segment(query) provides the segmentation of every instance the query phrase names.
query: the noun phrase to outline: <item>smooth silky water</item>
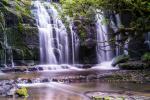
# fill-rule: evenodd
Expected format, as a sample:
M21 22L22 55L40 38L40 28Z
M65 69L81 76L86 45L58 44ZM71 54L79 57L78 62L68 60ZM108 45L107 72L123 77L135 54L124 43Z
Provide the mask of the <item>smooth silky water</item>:
M140 95L149 97L150 84L140 84L136 83L120 82L102 82L98 80L96 80L92 81L88 80L83 82L70 83L66 83L56 82L42 83L24 84L17 84L20 86L24 86L28 88L29 93L29 97L27 98L14 98L14 99L7 97L0 97L0 100L89 100L85 93L88 92L100 91L105 92L122 92L136 95L140 96ZM19 73L15 73L1 74L0 77L1 80L8 79L16 79L20 78L29 79L37 78L50 77L61 77L65 76L65 77L70 75L73 76L81 75L87 73L87 74L90 72L76 71L72 71L70 72L37 72ZM92 71L92 70L91 68L91 72L93 73L96 71L94 69L93 72Z

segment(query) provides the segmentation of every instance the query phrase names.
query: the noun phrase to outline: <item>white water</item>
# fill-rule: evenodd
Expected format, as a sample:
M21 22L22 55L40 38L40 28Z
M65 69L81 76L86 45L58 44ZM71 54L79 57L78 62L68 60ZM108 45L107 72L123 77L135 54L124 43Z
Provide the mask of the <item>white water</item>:
M44 69L41 71L52 71L56 72L63 71L78 70L80 69L78 68L77 68L74 66L66 64L59 64L61 65L53 64L47 65L49 64L45 65L38 65L35 67L41 67Z
M104 61L106 62L101 62L101 63L91 68L94 69L107 70L117 70L119 68L115 67L112 67L111 63L112 65L112 61Z
M112 60L112 51L110 50L112 50L108 41L109 41L107 28L105 24L102 23L104 19L103 15L99 14L96 15L97 23L96 21L97 36L97 54L98 62L100 63L105 61L109 61Z
M99 65L98 65L94 67L99 67L101 69L115 69L111 66L112 54L112 53L110 45L108 41L109 41L108 33L106 24L104 22L103 24L104 16L101 14L97 14L96 17L97 23L96 21L97 36L97 57Z
M73 30L73 24L71 20L70 26L69 24L71 35L72 49L72 63L74 64L78 63L78 62L79 56L78 58L79 52L79 41L80 41L78 36Z
M40 43L40 51L41 63L50 64L56 64L58 63L55 56L54 51L54 46L53 48L54 43L52 43L53 39L54 39L53 34L53 27L51 23L51 19L47 11L43 5L38 1L37 2L36 0L34 5L38 8L36 9L37 11L37 20L36 18L37 22L39 31Z

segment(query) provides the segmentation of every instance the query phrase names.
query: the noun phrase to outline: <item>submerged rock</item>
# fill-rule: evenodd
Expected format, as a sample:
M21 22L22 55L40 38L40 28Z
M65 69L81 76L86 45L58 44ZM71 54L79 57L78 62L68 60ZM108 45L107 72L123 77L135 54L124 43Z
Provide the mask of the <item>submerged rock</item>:
M107 91L108 92L104 91L104 92L98 92L98 91L89 91L85 93L85 94L87 97L91 98L91 100L149 100L150 99L150 97L147 96L139 96L140 95L132 94L132 92L131 93L130 92L128 92L129 94L127 94L126 92L123 91L120 91L121 93L119 93L119 91L116 92L116 91ZM132 95L129 95L129 94L132 94Z

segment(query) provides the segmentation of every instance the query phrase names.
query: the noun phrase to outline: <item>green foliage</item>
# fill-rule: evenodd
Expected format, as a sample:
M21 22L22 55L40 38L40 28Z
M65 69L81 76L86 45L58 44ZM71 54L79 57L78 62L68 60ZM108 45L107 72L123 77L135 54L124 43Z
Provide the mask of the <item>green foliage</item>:
M11 51L16 52L22 56L22 58L27 56L28 55L32 55L30 50L29 49L25 44L23 40L24 37L22 36L23 28L23 19L31 19L30 14L30 10L31 0L1 0L0 3L0 42L1 46L0 50L2 51L0 54L1 60L5 60L6 63L6 59L7 49L11 49ZM12 21L15 23L8 24L6 23L11 23L8 21ZM12 53L11 55L13 55Z
M146 53L142 56L142 60L146 62L150 62L150 53L148 53L150 52Z
M102 13L97 11L97 9L100 9L102 11L116 14L120 14L121 15L125 13L126 14L130 15L130 21L128 21L128 26L127 30L126 27L120 27L120 30L124 31L125 34L125 32L129 32L131 31L133 36L136 35L141 35L141 33L148 32L150 31L150 21L149 23L150 17L150 3L149 1L141 0L60 0L61 3L63 8L63 14L70 15L68 16L73 17L74 20L79 19L92 20L93 22L95 18L94 14L97 13ZM109 20L104 20L104 23L109 23ZM138 34L133 34L136 32ZM122 33L123 35L123 32Z
M21 89L16 90L16 94L20 97L28 97L29 96L28 93L27 88L23 87L19 88Z
M75 23L75 25L77 28L77 32L80 37L80 39L84 41L86 39L87 35L88 31L89 33L88 29L93 22L94 22L95 18L95 10L93 6L92 5L94 4L95 0L60 0L60 2L62 5L63 10L61 15L63 16L66 15L70 17L72 18L70 19L73 19Z
M69 15L71 17L77 18L81 16L85 16L83 17L87 16L87 18L89 18L91 14L92 11L93 13L93 7L91 6L95 0L60 0L61 3L63 8L63 13Z
M3 0L1 1L0 2L0 3L2 6L0 9L2 12L9 12L15 15L20 18L22 18L22 16L26 16L30 17L30 10L29 5L30 3L29 2L30 0L27 1L23 0L10 0L12 1L8 0Z

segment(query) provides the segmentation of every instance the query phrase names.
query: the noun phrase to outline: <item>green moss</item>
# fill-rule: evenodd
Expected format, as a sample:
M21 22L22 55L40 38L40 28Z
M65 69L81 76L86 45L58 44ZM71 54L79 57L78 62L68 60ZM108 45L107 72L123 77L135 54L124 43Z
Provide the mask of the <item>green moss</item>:
M27 88L23 87L19 88L21 89L16 90L16 94L20 97L28 97L29 96L28 93Z
M92 100L114 100L112 97L108 96L102 97L104 96L94 96L93 95ZM125 100L125 98L123 97L117 97L115 100Z
M92 100L104 100L102 96L94 96L93 95Z
M142 57L142 61L149 62L150 62L150 52L145 53Z

